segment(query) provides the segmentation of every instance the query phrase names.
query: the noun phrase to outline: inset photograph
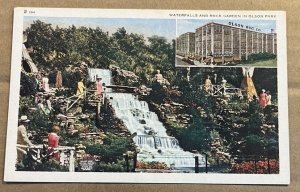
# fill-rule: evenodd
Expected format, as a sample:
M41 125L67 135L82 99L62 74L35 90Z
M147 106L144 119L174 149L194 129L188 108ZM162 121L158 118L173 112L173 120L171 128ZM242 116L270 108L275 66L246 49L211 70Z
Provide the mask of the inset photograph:
M219 67L223 66L252 67L269 67L267 68L277 67L277 45L276 22L272 20L225 20L191 20L177 20L176 53L176 67L209 67L214 66Z

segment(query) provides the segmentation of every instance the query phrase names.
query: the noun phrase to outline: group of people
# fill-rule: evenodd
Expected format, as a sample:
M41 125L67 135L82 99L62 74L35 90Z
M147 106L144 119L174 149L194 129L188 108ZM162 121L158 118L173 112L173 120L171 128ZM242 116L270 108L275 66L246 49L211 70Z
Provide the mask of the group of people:
M272 96L271 95L270 91L267 91L264 89L263 88L259 96L259 102L260 106L262 109L266 107L267 105L271 105L272 104L271 101Z
M52 95L49 95L43 96L43 94L37 93L35 96L35 102L37 110L38 111L43 114L47 115L51 114L54 110L52 106Z
M204 89L207 93L211 94L214 90L214 87L209 75L208 75L206 79L205 80L204 85ZM220 86L219 90L224 96L226 93L226 89L227 79L226 81L224 77L223 76L220 83L221 87ZM217 81L217 74L214 74L214 78L213 79L215 84L219 83Z
M41 92L48 92L50 91L49 80L48 73L44 72L39 72L35 74L35 78L36 84L37 85L36 89ZM57 72L55 80L55 87L58 88L62 88L62 74L60 70L57 70Z
M29 140L27 131L30 120L24 114L19 120L18 124L17 141L17 161L21 163L27 153L27 149L31 147L34 148L34 144ZM54 153L54 148L59 147L59 138L58 134L60 130L59 126L53 126L52 129L48 135L48 155L51 155L58 162L60 157L59 153Z
M42 72L38 72L40 73L35 74L36 88L38 91L45 92L49 92L50 90L49 83L49 79L47 74Z
M98 97L102 96L102 92L104 88L105 90L105 85L106 84L102 83L102 78L98 76L96 78L96 82L95 87L96 85L96 90L95 95L100 96ZM77 87L76 96L80 97L78 98L83 98L84 94L84 90L86 90L86 88L83 81L85 79L81 78L79 82L77 83Z
M36 94L34 98L34 103L35 101L37 111L45 115L51 114L54 110L52 106L52 97L54 96L49 93L49 88L48 77L44 74L40 73L35 76L37 87L38 92ZM18 121L17 146L17 158L18 162L22 162L22 161L27 153L29 148L35 148L34 144L30 140L28 136L28 127L30 120L24 114ZM48 135L48 155L51 155L55 160L60 161L60 154L53 149L59 147L59 138L58 133L60 132L60 128L61 127L54 125ZM102 97L103 89L105 92L105 85L102 81L102 78L97 76L95 85L96 89L95 94L97 96ZM83 98L86 88L83 81L82 77L77 84L77 89L76 94L79 98ZM58 70L55 87L58 88L62 88L62 79L61 72Z

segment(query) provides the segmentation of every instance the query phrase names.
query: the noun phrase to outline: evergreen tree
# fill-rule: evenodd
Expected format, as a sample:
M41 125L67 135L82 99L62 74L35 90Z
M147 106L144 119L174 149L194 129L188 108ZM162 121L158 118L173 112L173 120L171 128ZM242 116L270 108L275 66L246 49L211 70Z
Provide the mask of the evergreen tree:
M179 140L180 144L183 148L185 150L191 151L196 150L200 152L207 152L209 149L209 145L211 141L210 132L204 125L200 118L199 113L195 110L192 111L193 117L193 123L191 123L189 127L185 129L184 130L180 136Z

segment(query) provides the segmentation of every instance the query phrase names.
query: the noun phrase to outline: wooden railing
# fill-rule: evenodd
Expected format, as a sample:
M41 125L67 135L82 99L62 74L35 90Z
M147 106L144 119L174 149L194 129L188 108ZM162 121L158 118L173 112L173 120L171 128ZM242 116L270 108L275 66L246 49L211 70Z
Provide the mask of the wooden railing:
M75 170L75 147L65 146L58 146L60 147L52 148L54 154L59 153L60 155L59 154L60 159L59 160L61 165L67 167L68 167L69 172L74 172ZM35 145L31 146L21 145L17 144L17 148L18 150L23 149L24 154L31 154L34 161L41 162L45 152L48 153L48 146L44 145Z
M215 96L220 96L225 95L234 96L234 95L238 96L242 96L242 94L243 90L239 88L232 88L224 86L225 85L212 84L210 87L206 88L205 87L205 85L203 85L201 86L208 90L207 91L210 95Z

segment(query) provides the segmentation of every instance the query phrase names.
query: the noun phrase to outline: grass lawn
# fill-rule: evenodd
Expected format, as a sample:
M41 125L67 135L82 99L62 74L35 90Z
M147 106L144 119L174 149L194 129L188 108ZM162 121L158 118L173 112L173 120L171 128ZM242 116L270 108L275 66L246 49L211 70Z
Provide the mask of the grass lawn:
M244 66L259 67L277 67L277 59L269 59L271 60L255 61L251 63L244 63L236 65L237 66Z

